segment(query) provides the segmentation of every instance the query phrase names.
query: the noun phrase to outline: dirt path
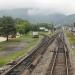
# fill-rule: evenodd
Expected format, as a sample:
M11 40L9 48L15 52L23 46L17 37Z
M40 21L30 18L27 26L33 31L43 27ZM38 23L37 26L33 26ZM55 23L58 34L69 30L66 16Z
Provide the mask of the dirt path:
M6 38L4 37L0 37L0 42L6 41Z

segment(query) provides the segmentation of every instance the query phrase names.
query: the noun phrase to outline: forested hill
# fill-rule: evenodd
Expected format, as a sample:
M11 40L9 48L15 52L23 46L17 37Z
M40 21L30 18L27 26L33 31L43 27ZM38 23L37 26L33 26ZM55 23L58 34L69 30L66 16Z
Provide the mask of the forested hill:
M45 15L39 14L31 15L31 12L30 14L29 9L14 9L10 10L1 10L0 13L0 17L3 16L11 16L15 18L20 18L28 20L31 22L35 23L38 22L45 22L59 24L69 24L75 22L75 14L69 15L67 16L63 14L58 13L57 15L56 13L54 14Z

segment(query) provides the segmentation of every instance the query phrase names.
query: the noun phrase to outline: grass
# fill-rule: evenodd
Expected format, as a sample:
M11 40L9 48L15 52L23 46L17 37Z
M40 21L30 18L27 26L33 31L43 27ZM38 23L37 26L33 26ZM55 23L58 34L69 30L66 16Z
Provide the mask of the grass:
M75 44L75 36L70 32L66 32L66 34L70 43L71 44Z
M28 51L29 51L35 46L39 43L37 42L40 42L41 38L43 37L37 38L32 38L31 34L27 34L27 35L22 36L18 38L7 41L9 42L4 41L6 42L1 42L0 45L0 52L4 50L2 49L6 47L6 45L15 44L17 44L21 42L22 41L24 41L28 43L28 45L23 49L10 54L6 56L0 56L0 67L6 64L12 60L14 60L22 56L26 55ZM39 40L39 41L38 41L38 40Z
M45 32L41 31L39 33L40 35L44 35L49 36L49 37L53 35L54 34L44 31Z
M75 36L70 32L66 32L66 35L68 39L70 46L75 45ZM75 48L72 48L71 46L71 53L74 53L75 56Z

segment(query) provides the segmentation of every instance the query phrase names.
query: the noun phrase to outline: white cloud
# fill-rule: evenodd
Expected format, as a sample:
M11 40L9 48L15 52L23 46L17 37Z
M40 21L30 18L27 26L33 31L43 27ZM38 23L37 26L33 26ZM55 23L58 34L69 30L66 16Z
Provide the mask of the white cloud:
M19 8L34 8L34 10L29 10L28 13L31 14L35 14L33 13L40 14L38 13L43 13L47 14L45 13L49 14L47 13L59 12L67 14L70 14L75 13L75 0L0 0L0 9L6 9ZM37 9L39 10L36 10Z

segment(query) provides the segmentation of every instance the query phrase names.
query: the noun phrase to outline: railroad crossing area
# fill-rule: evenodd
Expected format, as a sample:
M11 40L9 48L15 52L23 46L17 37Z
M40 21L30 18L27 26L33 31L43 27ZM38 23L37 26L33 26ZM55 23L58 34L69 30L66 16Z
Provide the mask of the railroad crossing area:
M57 33L54 35L50 37L49 36L45 36L42 40L38 45L36 48L32 49L32 50L27 56L22 58L19 62L14 65L9 69L5 71L2 73L0 74L3 75L73 75L73 73L70 59L68 46L67 45L65 41L65 36L63 32L58 32L60 33Z

